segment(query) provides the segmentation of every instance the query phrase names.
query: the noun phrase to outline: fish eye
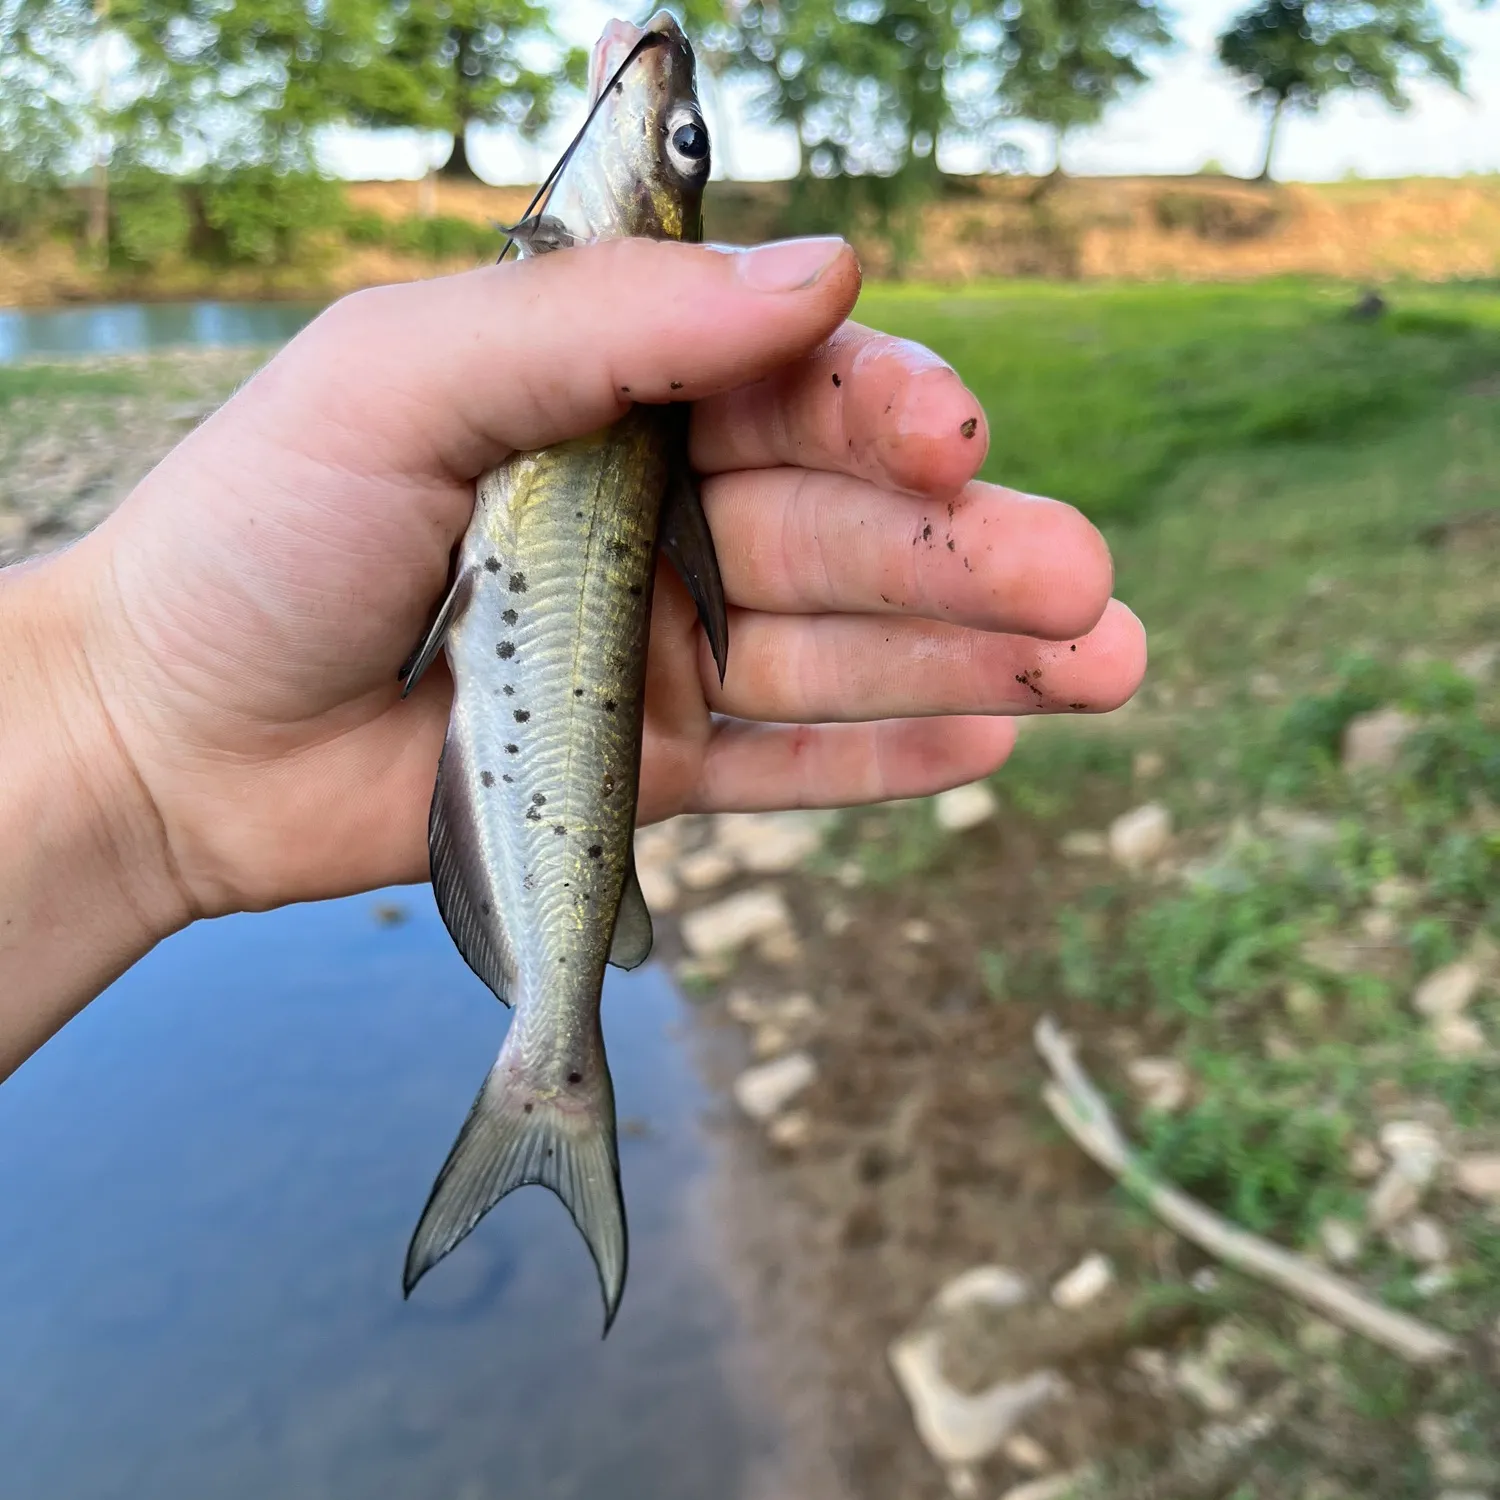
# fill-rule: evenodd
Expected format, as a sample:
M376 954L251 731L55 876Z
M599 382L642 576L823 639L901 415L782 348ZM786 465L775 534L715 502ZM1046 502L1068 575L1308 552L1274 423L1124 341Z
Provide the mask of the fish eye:
M697 177L705 168L710 150L708 133L702 121L695 113L685 112L668 122L667 131L668 154L673 164L684 177Z

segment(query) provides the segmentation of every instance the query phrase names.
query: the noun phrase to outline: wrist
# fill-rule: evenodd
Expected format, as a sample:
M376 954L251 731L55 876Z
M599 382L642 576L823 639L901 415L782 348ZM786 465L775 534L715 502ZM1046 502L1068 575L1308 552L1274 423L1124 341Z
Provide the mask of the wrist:
M95 605L101 557L88 541L65 552L0 574L0 848L6 852L0 863L0 1078L161 938L189 922L193 913L176 878L160 817L117 736L95 682L95 663L109 642Z

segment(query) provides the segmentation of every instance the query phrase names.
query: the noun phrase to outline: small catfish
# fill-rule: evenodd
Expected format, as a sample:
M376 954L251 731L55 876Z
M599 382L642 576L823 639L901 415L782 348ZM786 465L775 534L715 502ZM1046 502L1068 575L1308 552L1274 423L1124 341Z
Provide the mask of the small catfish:
M590 1248L604 1297L606 1334L618 1308L627 1270L627 1232L619 1175L614 1099L598 1013L606 963L633 969L649 956L653 928L632 863L649 621L657 547L673 560L694 598L723 680L728 625L718 565L687 452L687 406L635 406L605 430L540 451L519 453L481 478L451 589L405 673L408 690L445 647L455 694L429 819L430 864L436 900L454 942L470 966L515 1014L499 1054L442 1169L408 1250L404 1281L406 1293L507 1194L523 1184L544 1184L561 1198ZM509 231L525 257L616 236L701 241L701 199L709 173L709 140L696 95L694 54L674 18L661 11L642 28L612 21L594 50L590 116L553 175L546 207Z

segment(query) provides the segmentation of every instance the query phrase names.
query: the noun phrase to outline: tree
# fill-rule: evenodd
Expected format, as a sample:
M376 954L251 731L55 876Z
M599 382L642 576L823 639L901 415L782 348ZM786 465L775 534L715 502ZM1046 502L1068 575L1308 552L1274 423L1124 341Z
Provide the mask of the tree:
M1266 109L1267 123L1259 180L1269 181L1280 122L1288 107L1312 113L1330 96L1343 91L1374 92L1392 109L1403 110L1410 104L1404 86L1411 78L1426 74L1459 89L1461 82L1460 57L1429 0L1266 0L1238 16L1218 39L1219 62L1246 81L1251 96Z
M446 175L473 178L466 141L468 126L478 123L508 125L529 138L550 122L561 91L582 78L586 58L576 51L563 56L546 7L537 0L408 0L387 10L376 52L369 57L350 95L353 118L369 126L415 126L446 131L453 143L441 171Z
M1041 123L1053 132L1053 173L1061 172L1062 144L1069 131L1096 123L1111 103L1147 79L1141 60L1146 53L1170 46L1172 36L1155 0L1011 0L995 9L992 16L997 114Z

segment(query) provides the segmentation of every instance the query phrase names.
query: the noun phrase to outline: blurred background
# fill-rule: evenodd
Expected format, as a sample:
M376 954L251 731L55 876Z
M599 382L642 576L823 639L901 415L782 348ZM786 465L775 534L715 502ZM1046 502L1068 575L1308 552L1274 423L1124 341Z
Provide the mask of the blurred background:
M164 944L0 1091L0 1494L20 1500L772 1496L1472 1500L1500 1492L1500 11L1455 0L1004 0L800 0L725 6L694 0L679 10L698 48L715 156L707 229L726 242L834 228L857 242L869 274L858 317L939 349L983 399L994 434L985 477L1078 503L1109 535L1122 596L1151 631L1152 671L1134 703L1100 719L1026 720L1013 761L987 785L850 814L684 819L640 834L638 862L659 927L657 959L605 991L635 1255L620 1323L601 1346L593 1277L563 1210L545 1194L519 1194L403 1305L398 1276L406 1237L506 1020L454 951L424 888L201 925ZM519 0L0 0L0 565L51 549L98 522L147 468L330 299L349 288L482 264L582 117L584 57L610 9ZM1181 1187L1252 1245L1284 1247L1437 1338L1445 1357L1366 1337L1178 1234L1090 1157L1048 1104L1034 1026L1062 1024L1151 1180Z

